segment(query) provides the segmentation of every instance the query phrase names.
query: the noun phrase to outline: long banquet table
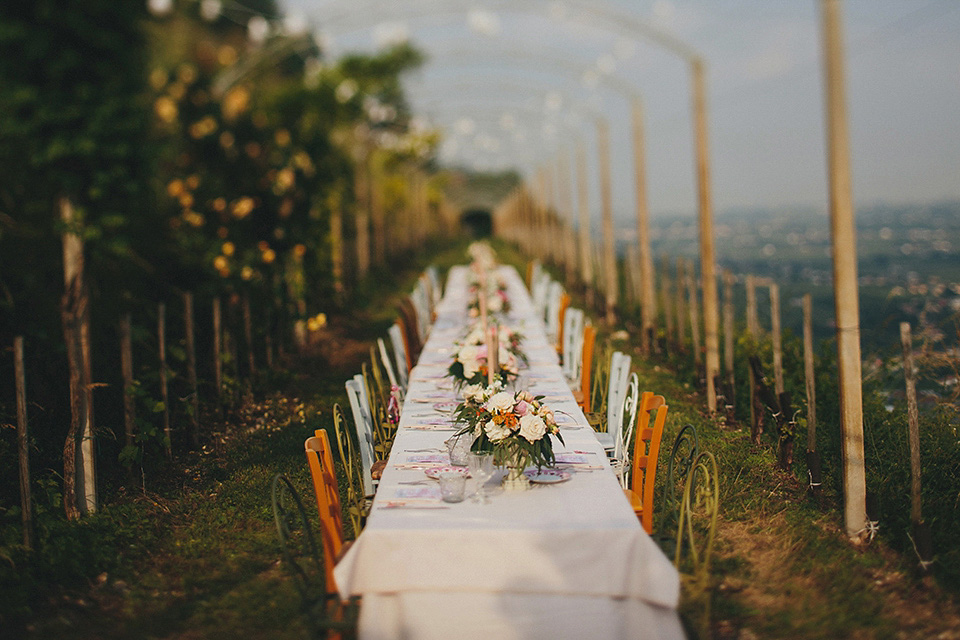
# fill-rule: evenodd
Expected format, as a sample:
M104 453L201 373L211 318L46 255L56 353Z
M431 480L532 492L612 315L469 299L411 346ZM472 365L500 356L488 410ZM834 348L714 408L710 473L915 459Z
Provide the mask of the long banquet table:
M455 341L461 337L467 324L468 268L452 268L434 325L410 381L396 438L364 531L334 570L341 596L362 595L359 636L368 640L415 639L642 638L672 639L685 637L676 610L680 586L677 571L643 530L623 494L601 446L576 403L562 375L554 348L547 343L543 326L515 269L499 267L512 306L506 323L523 334L529 368L522 372L529 389L554 409L565 444L554 449L572 478L560 484L534 485L528 491L502 492L498 473L487 485L491 503L441 503L435 481L425 480L424 469L446 459L443 442L453 434L450 411L457 399L446 375Z

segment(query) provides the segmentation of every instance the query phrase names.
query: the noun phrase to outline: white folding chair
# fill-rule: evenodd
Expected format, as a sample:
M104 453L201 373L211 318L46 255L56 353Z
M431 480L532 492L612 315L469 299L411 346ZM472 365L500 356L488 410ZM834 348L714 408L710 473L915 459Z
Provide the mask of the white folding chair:
M393 348L397 371L398 379L402 388L405 389L408 387L408 372L407 357L405 345L399 324L394 323L388 330L388 334Z
M391 386L399 386L397 376L394 371L394 367L388 354L385 342L382 338L378 338L377 343L380 361L386 372Z
M549 343L556 344L559 330L559 317L560 307L564 292L563 286L558 282L555 281L550 284L548 291L547 300L545 307L545 315L544 319L547 338Z
M547 304L547 299L551 282L549 274L545 272L540 272L540 274L534 282L532 294L532 299L535 311L538 317L543 321L545 308Z
M435 265L432 265L427 268L425 272L430 281L433 300L433 306L436 307L440 302L442 298L442 289L440 281L438 269Z
M372 469L375 458L375 453L373 439L373 425L362 375L358 375L351 379L346 381L345 386L353 417L360 452L364 492L365 496L372 496L376 490L376 485L372 476Z
M417 316L417 326L418 334L422 344L426 341L432 322L432 317L429 299L423 280L418 280L417 284L411 294L410 298Z
M616 350L611 356L607 393L607 409L606 422L607 428L606 432L600 432L596 435L611 458L615 451L621 425L624 399L626 395L630 375L631 357Z
M620 416L621 423L617 427L614 439L614 449L612 459L612 467L620 480L622 488L629 489L629 478L626 472L630 465L630 446L636 424L640 398L639 381L636 373L631 373L623 401Z
M567 309L564 319L562 354L562 372L571 387L580 387L580 378L583 342L584 314L582 310L571 307Z
M530 289L531 296L533 293L533 288L538 281L543 270L542 266L539 260L535 259L530 266Z

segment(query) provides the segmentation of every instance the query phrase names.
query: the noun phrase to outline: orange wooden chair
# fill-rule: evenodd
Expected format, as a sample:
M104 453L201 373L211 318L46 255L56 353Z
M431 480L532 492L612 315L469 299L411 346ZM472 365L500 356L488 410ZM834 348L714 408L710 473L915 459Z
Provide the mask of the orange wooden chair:
M584 335L581 366L580 389L574 390L574 396L583 412L588 414L591 410L592 372L593 354L596 336L596 329L589 324L584 327Z
M334 468L331 445L326 431L317 430L314 437L307 438L304 443L305 451L313 483L314 492L320 517L322 542L327 589L328 593L336 593L336 587L333 575L333 568L345 549L339 490Z
M660 446L668 408L663 396L645 392L642 397L638 418L633 456L630 466L630 489L624 489L625 494L646 532L652 535L653 525L653 506L654 482ZM649 426L652 414L654 416L653 427Z
M399 312L401 323L407 342L407 349L411 367L415 366L417 362L422 349L422 345L416 309L410 298L406 296L402 300L399 306Z
M566 312L572 300L568 294L564 293L561 297L559 308L559 317L556 350L562 357L564 344L564 324Z

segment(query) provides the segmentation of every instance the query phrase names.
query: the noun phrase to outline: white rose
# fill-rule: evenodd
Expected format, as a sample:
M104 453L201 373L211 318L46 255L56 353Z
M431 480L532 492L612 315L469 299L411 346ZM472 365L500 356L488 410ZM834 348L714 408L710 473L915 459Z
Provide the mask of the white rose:
M500 296L495 294L495 295L488 297L488 301L487 305L489 311L494 312L501 312L503 308L503 301Z
M492 396L487 402L485 406L486 409L491 412L497 411L501 413L512 412L515 403L513 395L506 392L501 392Z
M483 332L482 327L478 327L469 333L467 337L464 342L468 345L476 345L483 344L485 341Z
M504 425L499 425L490 419L484 426L484 431L491 442L496 442L502 440L510 435L510 429Z
M528 441L532 443L541 439L546 432L546 425L542 419L538 416L528 413L520 418L520 435Z
M464 372L464 377L468 379L472 377L479 371L478 350L476 346L469 345L463 347L458 354L457 358L463 366Z
M462 396L465 401L471 401L477 403L484 401L484 386L481 384L473 384L471 385L466 385L462 390Z

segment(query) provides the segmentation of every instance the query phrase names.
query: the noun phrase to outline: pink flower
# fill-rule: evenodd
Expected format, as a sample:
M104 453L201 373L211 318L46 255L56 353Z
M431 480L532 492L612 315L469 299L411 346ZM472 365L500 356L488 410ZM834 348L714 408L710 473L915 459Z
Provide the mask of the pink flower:
M515 412L520 416L526 415L528 410L529 406L524 400L520 400L515 406Z

